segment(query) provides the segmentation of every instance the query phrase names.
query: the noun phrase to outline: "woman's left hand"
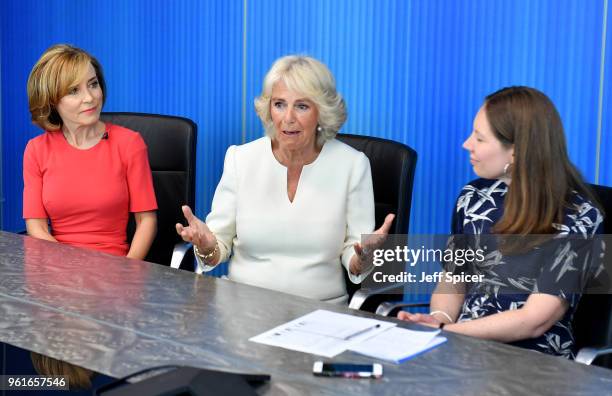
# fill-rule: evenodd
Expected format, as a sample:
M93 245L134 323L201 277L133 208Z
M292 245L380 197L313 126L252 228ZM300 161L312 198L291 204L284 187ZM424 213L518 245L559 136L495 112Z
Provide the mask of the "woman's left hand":
M357 275L361 273L365 264L366 258L371 252L381 246L385 241L395 217L395 214L390 213L385 218L384 222L381 227L368 236L362 246L358 241L354 245L355 254L351 260L349 269L353 274Z

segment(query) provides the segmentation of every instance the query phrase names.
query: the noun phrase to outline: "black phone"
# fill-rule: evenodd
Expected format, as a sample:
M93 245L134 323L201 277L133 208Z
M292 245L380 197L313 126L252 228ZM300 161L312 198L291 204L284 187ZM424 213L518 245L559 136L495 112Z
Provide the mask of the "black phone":
M318 361L315 361L313 365L313 374L319 376L339 377L348 378L381 378L383 373L382 365L377 363L369 364L336 363Z

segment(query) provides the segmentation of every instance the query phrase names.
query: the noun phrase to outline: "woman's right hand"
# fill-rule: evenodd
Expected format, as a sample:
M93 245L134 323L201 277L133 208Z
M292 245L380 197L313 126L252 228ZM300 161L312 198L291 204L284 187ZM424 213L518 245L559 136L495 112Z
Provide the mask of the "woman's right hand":
M185 205L181 208L189 226L184 226L178 222L176 225L177 232L185 242L189 242L197 246L200 252L208 252L214 250L217 242L216 238L204 222L195 216L189 206Z
M40 239L46 240L54 242L59 242L49 233L48 219L44 218L32 218L25 220L27 233L29 237L30 236L35 238Z
M405 311L401 311L397 315L398 319L427 326L438 328L442 322L434 316L429 314L419 314L421 313L413 314Z

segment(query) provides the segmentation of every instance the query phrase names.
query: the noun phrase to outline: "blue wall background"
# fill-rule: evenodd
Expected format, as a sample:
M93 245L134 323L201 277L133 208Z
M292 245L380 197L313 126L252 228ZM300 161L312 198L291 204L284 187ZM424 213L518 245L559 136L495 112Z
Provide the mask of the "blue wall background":
M107 111L135 111L178 115L192 118L199 126L198 153L197 213L205 216L221 173L224 154L229 144L239 144L262 136L262 128L252 106L266 72L276 57L291 53L310 54L329 65L348 104L349 118L342 132L380 136L410 145L419 153L413 201L411 233L447 233L452 205L461 186L475 176L461 144L471 130L472 119L486 94L510 84L532 85L546 92L556 104L564 120L571 157L588 181L612 185L612 100L610 74L612 55L609 0L560 1L554 0L393 1L355 0L179 0L175 1L147 0L88 2L73 0L8 0L0 3L0 34L2 189L1 229L21 230L22 153L28 139L42 132L30 123L26 93L27 74L42 52L53 43L67 42L88 50L103 63L108 84Z
M602 112L600 155L599 181L603 184L612 185L612 9L608 0L606 0L606 20L604 25L606 32L606 39L604 42L603 50L605 54L603 59L602 76L601 80Z

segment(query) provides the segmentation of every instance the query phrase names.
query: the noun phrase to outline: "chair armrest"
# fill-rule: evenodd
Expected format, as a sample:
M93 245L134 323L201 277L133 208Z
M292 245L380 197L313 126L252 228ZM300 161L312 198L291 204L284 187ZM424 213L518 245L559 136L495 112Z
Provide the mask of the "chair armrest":
M612 344L604 347L589 347L581 348L578 352L575 361L583 364L590 365L597 357L608 354L612 354Z
M428 303L402 303L386 302L382 302L377 308L375 313L378 315L389 317L388 316L401 308L408 307L428 307L431 305Z
M192 248L192 243L180 242L175 244L172 255L170 266L172 268L179 269L180 266L188 250Z
M355 292L349 303L349 308L358 310L362 308L367 300L371 297L384 294L394 294L403 295L403 285L390 285L379 288L361 288L356 291ZM397 293L392 293L395 289Z

